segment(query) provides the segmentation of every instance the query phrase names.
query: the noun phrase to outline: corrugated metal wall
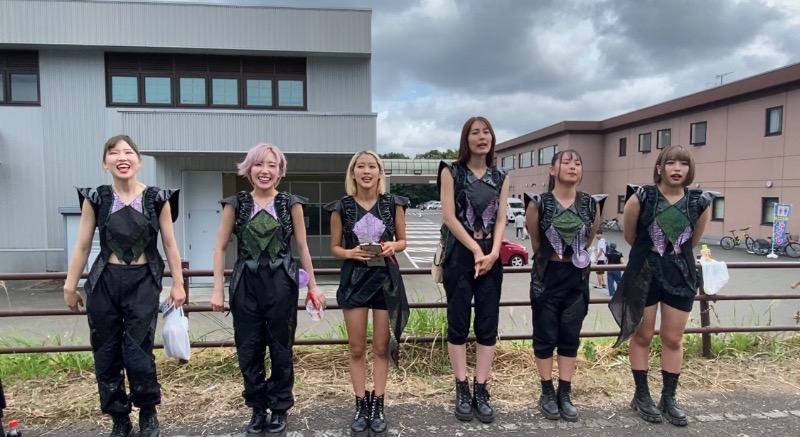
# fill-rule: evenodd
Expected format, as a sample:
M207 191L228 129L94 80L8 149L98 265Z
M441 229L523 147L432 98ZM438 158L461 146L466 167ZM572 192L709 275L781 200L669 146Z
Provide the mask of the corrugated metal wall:
M372 113L371 76L370 61L361 59L312 57L307 61L307 90L308 110L312 112L330 112L364 114Z
M211 50L293 51L315 53L337 53L369 56L371 49L371 10L341 10L303 9L130 2L89 2L50 0L5 0L0 3L0 42L22 44L76 46L177 48Z
M123 111L123 130L138 140L143 150L186 151L245 151L253 144L266 141L277 145L286 151L327 152L348 152L367 148L374 149L376 138L376 115L318 115L302 113L294 114L279 114L247 112L143 112Z

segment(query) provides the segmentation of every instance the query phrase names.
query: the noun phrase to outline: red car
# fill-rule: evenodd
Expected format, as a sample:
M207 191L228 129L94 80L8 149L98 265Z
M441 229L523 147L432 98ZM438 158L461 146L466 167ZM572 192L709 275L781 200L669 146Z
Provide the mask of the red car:
M502 241L500 257L502 265L518 267L526 265L528 264L529 256L526 246L503 239Z

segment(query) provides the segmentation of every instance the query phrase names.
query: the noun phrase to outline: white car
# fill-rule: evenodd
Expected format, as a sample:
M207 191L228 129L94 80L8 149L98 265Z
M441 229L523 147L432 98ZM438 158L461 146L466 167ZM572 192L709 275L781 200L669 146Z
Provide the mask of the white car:
M524 204L521 199L513 198L508 197L507 202L507 222L513 222L516 215L524 213Z

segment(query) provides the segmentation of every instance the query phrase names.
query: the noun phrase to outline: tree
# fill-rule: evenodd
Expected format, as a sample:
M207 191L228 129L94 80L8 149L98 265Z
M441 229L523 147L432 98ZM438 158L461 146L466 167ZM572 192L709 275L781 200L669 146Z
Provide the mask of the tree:
M436 149L423 153L415 155L415 159L435 159L450 160L454 160L458 158L458 150L452 149L448 149L444 151Z
M399 152L388 152L390 153L380 154L381 159L409 159L409 157L403 153Z

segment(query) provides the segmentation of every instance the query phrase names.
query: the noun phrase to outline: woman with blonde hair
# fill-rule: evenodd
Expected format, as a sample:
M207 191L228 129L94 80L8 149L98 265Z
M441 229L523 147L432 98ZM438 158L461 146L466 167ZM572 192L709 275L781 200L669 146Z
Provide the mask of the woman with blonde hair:
M395 255L406 249L405 211L409 199L386 193L384 167L378 155L371 151L363 151L354 155L348 166L345 185L347 195L325 206L331 214L331 250L335 257L345 260L341 270L337 301L343 312L348 336L350 376L355 394L355 414L350 426L351 436L384 436L388 429L384 411L384 398L388 377L390 359L396 366L399 358L399 341L409 316L408 302ZM373 391L367 393L365 353L367 341L367 324L370 308L373 316Z

